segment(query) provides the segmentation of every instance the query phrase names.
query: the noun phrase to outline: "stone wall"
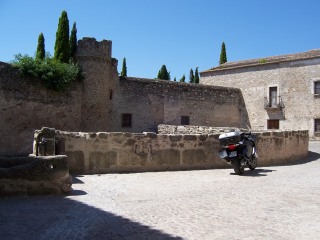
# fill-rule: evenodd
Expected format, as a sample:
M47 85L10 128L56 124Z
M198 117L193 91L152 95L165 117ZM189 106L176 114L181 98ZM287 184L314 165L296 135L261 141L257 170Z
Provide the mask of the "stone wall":
M100 42L93 38L84 38L78 41L78 45L76 57L78 63L81 67L84 77L82 86L81 125L81 131L113 131L113 126L111 121L110 113L112 109L112 105L111 92L113 92L118 79L117 64L117 60L112 57L112 41L104 40Z
M224 68L202 72L200 80L201 84L230 87L236 87L241 89L248 113L252 128L255 129L267 129L267 119L278 119L280 123L280 130L291 129L308 129L310 133L310 137L314 137L314 119L320 119L320 97L314 94L314 81L320 81L320 58L309 59L283 62L266 64L262 62L253 66L244 66L236 68ZM266 110L264 107L266 98L269 99L269 87L277 87L278 92L278 96L281 96L284 105L284 109L270 109Z
M151 133L136 134L132 133L109 133L101 132L93 133L56 131L56 141L57 139L60 151L55 154L66 154L68 157L70 172L81 174L88 174L122 172L161 171L223 168L228 166L224 161L220 159L217 153L219 147L218 134L184 134L166 135ZM309 143L308 131L268 131L264 132L255 132L258 136L257 145L258 159L258 166L264 166L285 163L300 159L306 157L308 152L308 141Z
M0 155L25 155L32 152L32 140L35 129L39 129L43 126L51 126L55 128L62 129L69 131L80 131L81 107L81 102L82 96L81 85L77 84L71 86L69 90L65 92L57 92L44 88L37 79L22 78L17 70L13 68L8 64L0 62Z
M117 71L117 60L112 57L112 42L105 40L99 42L92 38L85 38L78 41L77 60L83 71L84 79L82 83L74 84L67 92L57 92L48 90L42 86L37 79L22 78L17 70L13 68L8 64L0 63L0 155L26 155L32 152L32 137L34 130L47 126L67 131L118 132L156 132L158 124L164 123L177 125L181 124L181 116L187 116L190 120L190 124L195 125L222 126L220 127L231 126L242 127L250 125L241 90L229 87L217 87L150 79L130 78L119 78ZM132 127L122 127L122 115L126 113L132 114Z
M240 128L234 127L219 127L203 126L187 125L181 126L173 125L159 124L158 127L158 133L161 134L212 134L223 133L227 131L238 129L242 131L246 131L247 129Z
M120 78L113 101L113 109L111 114L113 121L113 131L136 132L141 132L146 131L151 132L157 132L157 127L160 123L179 125L181 124L181 116L188 116L190 120L190 125L201 125L226 127L230 126L243 127L250 124L241 91L239 89L222 87L206 86L197 84L181 83L169 81L149 79L131 78ZM121 125L121 117L122 113L132 113L132 128L123 128Z

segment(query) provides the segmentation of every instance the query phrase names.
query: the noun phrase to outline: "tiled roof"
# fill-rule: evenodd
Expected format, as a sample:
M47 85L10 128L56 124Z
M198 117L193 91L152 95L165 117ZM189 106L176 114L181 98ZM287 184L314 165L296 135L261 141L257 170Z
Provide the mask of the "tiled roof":
M310 51L292 54L283 55L267 57L263 58L252 59L240 61L232 62L228 62L213 68L203 71L201 72L204 73L214 71L218 71L230 69L240 68L244 67L257 66L261 65L277 63L286 62L316 58L320 58L320 49L316 49L314 50L310 50Z

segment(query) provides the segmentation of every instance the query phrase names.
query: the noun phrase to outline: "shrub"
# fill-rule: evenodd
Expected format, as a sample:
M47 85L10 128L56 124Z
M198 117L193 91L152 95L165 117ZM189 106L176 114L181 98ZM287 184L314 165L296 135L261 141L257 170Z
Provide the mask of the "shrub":
M52 89L57 91L61 90L65 90L71 82L76 80L80 81L83 79L80 67L75 64L71 63L62 63L53 59L48 55L46 57L43 61L36 60L28 55L21 56L23 55L19 54L15 56L15 59L12 63L14 67L18 68L22 76L27 76L36 78L40 79L43 85L49 89Z

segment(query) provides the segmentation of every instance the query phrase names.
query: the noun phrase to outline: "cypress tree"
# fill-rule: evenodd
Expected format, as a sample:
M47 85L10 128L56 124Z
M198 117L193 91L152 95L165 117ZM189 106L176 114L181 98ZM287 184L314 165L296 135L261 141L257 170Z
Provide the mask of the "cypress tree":
M126 58L124 58L123 61L121 75L119 76L126 77L127 77L127 69L126 62Z
M227 62L227 58L226 51L225 43L223 42L222 44L220 56L220 60L219 63L220 65Z
M194 83L194 73L192 68L191 68L189 76L189 81L190 83Z
M184 74L180 80L180 82L185 82L186 77L185 76Z
M163 65L162 66L158 73L157 78L158 79L166 80L170 80L170 72L168 72L166 67L167 66Z
M57 61L64 63L68 63L69 61L70 56L69 39L69 22L68 18L67 13L66 11L63 11L59 19L58 28L56 34L56 38L54 50L54 59Z
M38 42L36 54L36 60L39 61L44 60L45 56L45 40L43 34L44 33L40 33L38 38Z
M195 71L194 82L195 83L199 84L197 83L199 83L199 79L198 66Z
M77 48L77 33L76 22L74 22L73 25L70 36L69 44L70 48L70 60L73 61L74 61L75 57L75 55Z

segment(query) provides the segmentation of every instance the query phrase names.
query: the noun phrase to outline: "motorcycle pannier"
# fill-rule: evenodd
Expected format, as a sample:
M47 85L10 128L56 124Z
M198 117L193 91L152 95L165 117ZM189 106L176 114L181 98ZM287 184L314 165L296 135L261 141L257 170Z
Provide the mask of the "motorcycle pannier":
M240 132L236 131L232 132L225 133L220 135L219 138L220 145L221 145L225 146L231 144L235 144L239 143L241 139L240 134Z

